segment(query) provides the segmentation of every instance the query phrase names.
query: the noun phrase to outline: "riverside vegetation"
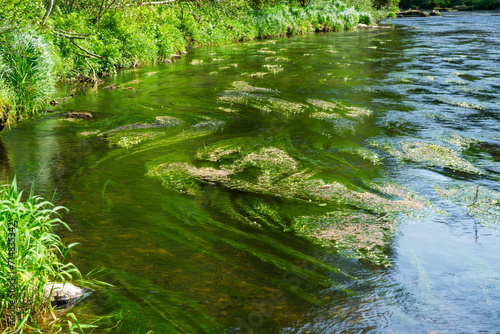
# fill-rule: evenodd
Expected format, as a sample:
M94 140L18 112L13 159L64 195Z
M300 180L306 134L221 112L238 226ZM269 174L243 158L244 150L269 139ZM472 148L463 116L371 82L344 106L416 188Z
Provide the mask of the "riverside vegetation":
M59 227L70 229L59 217L59 212L66 208L54 205L33 194L33 187L25 200L22 191L18 190L15 178L11 185L4 186L0 191L0 256L2 260L0 266L0 328L7 332L22 332L27 330L40 332L40 328L47 330L60 330L62 325L60 320L56 317L49 298L52 293L47 287L51 282L76 282L80 285L90 285L95 287L97 282L85 279L80 272L71 262L67 262L67 258L71 250L76 244L65 245L55 232ZM69 312L68 319L73 319L74 324L69 320L67 328L71 332L77 328L81 329L90 326L79 324L73 314ZM9 253L9 243L13 242L15 252ZM51 323L49 319L51 313L54 319ZM9 233L13 234L13 239L9 240Z
M99 76L114 73L116 69L168 61L176 54L180 54L194 47L254 39L319 31L335 31L354 28L358 23L372 24L383 15L375 7L394 7L398 3L380 1L362 0L346 3L339 1L248 1L234 0L227 2L197 0L193 1L138 2L134 1L75 1L60 3L50 0L45 3L26 1L15 2L7 0L0 9L0 96L0 122L3 126L12 124L17 120L37 114L53 96L55 82L59 78L99 83Z

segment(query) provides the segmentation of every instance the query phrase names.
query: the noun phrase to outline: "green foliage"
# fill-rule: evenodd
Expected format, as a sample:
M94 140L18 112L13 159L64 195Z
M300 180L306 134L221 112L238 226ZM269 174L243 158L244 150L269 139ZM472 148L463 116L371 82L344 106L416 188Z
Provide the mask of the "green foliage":
M305 8L286 5L281 5L269 8L254 11L254 21L257 27L259 37L281 36L287 34L297 34L318 31L338 31L346 29L353 29L358 23L373 24L374 20L372 15L368 13L361 13L353 7L347 7L342 3L335 1L327 1L323 2L316 2Z
M188 2L167 6L135 7L131 6L110 11L100 19L97 25L93 25L93 19L83 10L66 14L56 10L48 22L57 29L71 33L90 34L82 40L75 40L81 47L103 57L103 59L92 57L84 58L80 50L65 37L58 35L54 39L67 68L90 75L94 73L112 73L118 68L156 62L171 58L172 54L184 51L186 47L226 43L234 41L319 31L351 29L360 22L368 24L373 23L373 15L360 12L337 1L315 2L306 7L293 6L289 4L279 3L253 4L256 9L248 8L246 3L233 1L231 6L217 3L204 3L197 7ZM71 75L72 71L65 71L64 75Z
M462 10L469 10L473 9L478 10L495 10L500 8L500 0L403 0L400 5L405 8L425 8L429 9L434 8L446 8Z
M18 31L7 34L4 40L0 41L0 80L4 80L4 85L10 87L16 107L9 112L8 121L11 122L15 120L19 117L28 116L33 116L38 108L46 102L53 92L55 84L55 69L57 62L57 58L53 51L52 45L43 37L31 31Z
M54 227L61 226L68 228L68 226L58 218L58 213L66 208L57 207L30 192L26 200L22 201L23 193L18 191L15 179L11 185L5 186L0 191L0 301L0 327L6 327L10 303L14 302L14 306L18 321L15 329L20 329L31 324L50 309L50 300L45 300L43 289L44 285L49 282L64 282L77 278L81 278L81 274L72 263L64 263L69 251L73 245L66 246L54 232ZM14 223L18 226L15 238L16 253L14 261L17 280L14 299L8 299L10 284L9 280L10 276L8 246L8 226Z
M0 8L0 38L1 40L1 35L15 29L23 28L28 26L37 20L43 13L43 2L39 1L23 0L17 1L2 1Z

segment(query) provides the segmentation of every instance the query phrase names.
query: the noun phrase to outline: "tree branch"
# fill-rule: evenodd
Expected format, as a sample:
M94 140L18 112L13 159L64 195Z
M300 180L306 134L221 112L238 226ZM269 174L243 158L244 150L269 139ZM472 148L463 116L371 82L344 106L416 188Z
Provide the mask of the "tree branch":
M81 50L90 55L97 58L104 59L105 59L105 57L95 54L85 49L80 46L74 41L74 37L68 37L72 43L76 46Z
M46 21L46 20L50 14L53 7L54 1L55 0L50 0L50 2L45 14L42 20L41 25L44 25Z

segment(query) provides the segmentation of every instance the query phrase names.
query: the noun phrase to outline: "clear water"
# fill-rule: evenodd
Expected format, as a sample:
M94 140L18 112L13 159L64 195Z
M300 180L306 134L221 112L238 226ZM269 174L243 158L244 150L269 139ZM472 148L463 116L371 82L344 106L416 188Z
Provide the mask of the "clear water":
M106 280L116 285L116 289L94 294L74 309L82 315L113 315L97 332L113 326L123 333L221 333L499 333L500 323L500 234L494 205L469 215L467 210L479 185L478 200L498 200L500 143L499 126L500 44L498 12L445 13L440 17L395 20L396 28L310 35L195 50L176 63L122 71L105 84L130 83L131 90L83 91L42 119L23 123L0 137L0 181L14 176L27 188L34 179L39 194L54 200L72 210L64 219L69 222L74 232L60 231L65 241L82 243L72 260L85 272L93 268L110 268ZM389 248L390 268L379 267L344 257L286 230L279 222L289 223L296 216L320 214L350 206L342 201L337 205L228 186L225 182L204 182L196 195L186 195L144 174L162 163L183 163L201 168L199 153L236 140L240 145L282 147L302 168L354 188L372 192L369 181L396 181L432 203L423 215L399 216L400 227ZM219 98L238 81L275 91L273 98L306 105L310 99L333 101L374 111L351 131L314 118L312 106L299 113L286 113L278 107L268 112L249 103L229 105ZM152 124L157 116L177 117L183 123L144 129L122 128L129 124ZM246 204L258 202L277 211L282 220L249 214ZM68 111L92 112L93 120L65 121L63 114ZM420 143L448 148L425 155L416 149ZM366 149L380 157L380 165L355 153ZM280 65L283 71L260 76L251 74L270 71L265 65ZM442 194L452 186L459 190L450 199ZM435 161L437 154L450 151L456 153ZM101 136L87 133L111 131ZM335 273L334 267L352 276Z

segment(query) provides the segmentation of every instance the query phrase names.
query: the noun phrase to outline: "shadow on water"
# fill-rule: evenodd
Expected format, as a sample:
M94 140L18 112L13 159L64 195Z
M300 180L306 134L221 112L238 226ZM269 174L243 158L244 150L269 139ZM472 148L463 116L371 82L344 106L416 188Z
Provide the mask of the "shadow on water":
M8 182L10 176L11 168L11 167L6 147L5 146L2 141L2 139L0 136L0 180L3 181Z

